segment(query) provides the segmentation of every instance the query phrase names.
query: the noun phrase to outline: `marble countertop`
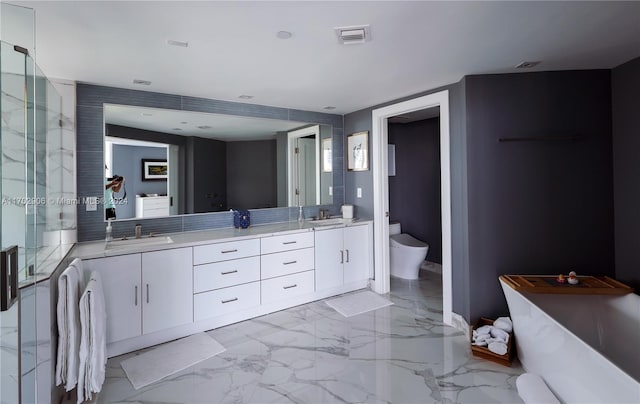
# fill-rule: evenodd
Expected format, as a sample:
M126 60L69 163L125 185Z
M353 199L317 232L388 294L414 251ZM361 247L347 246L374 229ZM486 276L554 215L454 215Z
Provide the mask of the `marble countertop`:
M138 240L130 238L131 244L114 238L115 243L104 241L95 241L78 243L70 254L74 258L89 259L152 251L164 250L168 248L175 248L202 245L206 244L255 238L276 235L299 233L323 229L338 228L371 223L371 220L343 219L336 223L306 220L302 223L296 222L285 222L251 226L247 229L225 228L177 233L159 234L152 237L148 236Z

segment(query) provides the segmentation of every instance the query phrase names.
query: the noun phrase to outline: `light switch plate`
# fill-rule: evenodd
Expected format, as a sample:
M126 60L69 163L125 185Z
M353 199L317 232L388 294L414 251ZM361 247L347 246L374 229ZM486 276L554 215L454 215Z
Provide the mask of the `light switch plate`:
M86 211L96 211L97 209L97 201L98 197L88 197L85 199L86 207Z
M363 188L359 187L357 189L357 198L362 198L362 189Z
M331 186L329 186L329 196L333 196L333 187Z

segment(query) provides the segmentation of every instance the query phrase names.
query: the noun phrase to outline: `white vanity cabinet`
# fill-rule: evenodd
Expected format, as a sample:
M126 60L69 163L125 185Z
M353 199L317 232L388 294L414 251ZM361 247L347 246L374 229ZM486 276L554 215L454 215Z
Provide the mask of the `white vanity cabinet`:
M135 203L136 209L136 218L164 217L170 215L170 201L169 196L144 197L137 194Z
M134 254L123 248L122 255L116 256L83 259L86 279L93 270L99 271L103 282L107 315L107 355L111 357L186 336L270 313L290 307L366 287L373 267L372 242L372 224L367 222L341 227L322 227L276 231L258 232L237 238L229 237L226 231L220 239L191 239L192 235L173 248L158 250L159 246L142 247Z
M106 327L107 329L106 342L109 343L142 335L141 254L134 254L95 259L83 260L83 265L86 280L92 272L97 270L102 280L107 317Z
M260 305L260 239L253 239L218 243L194 247L194 264L193 268L194 292L193 298L194 304L194 321L199 321L218 316L228 314Z
M142 253L142 277L143 315L142 330L144 334L150 333L188 323L193 322L193 290L192 265L192 247Z
M106 342L111 343L189 323L193 321L192 247L85 260L83 263L86 279L94 269L99 272L102 280L107 316L107 333Z
M320 229L315 231L315 278L317 291L335 289L347 284L368 279L372 263L372 252L371 245L372 233L370 224L364 224L334 229Z

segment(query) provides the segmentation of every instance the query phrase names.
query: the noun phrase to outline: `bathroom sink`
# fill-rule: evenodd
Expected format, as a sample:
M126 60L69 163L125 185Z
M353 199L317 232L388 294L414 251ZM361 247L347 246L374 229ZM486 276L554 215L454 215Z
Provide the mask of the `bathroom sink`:
M133 238L124 240L118 240L108 241L106 247L107 250L120 249L132 248L141 246L154 245L174 243L170 236L159 236L157 237L148 237L137 239Z
M310 221L311 224L315 226L328 225L343 224L350 223L354 220L352 219L334 218L331 218L327 219L314 219Z

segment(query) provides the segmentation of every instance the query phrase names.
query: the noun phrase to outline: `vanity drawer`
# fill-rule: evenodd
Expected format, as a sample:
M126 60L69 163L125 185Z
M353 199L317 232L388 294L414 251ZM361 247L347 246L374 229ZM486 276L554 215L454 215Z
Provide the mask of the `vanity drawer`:
M262 304L266 304L300 295L302 295L314 292L315 288L314 283L314 271L308 271L299 273L261 281L262 300Z
M194 295L194 321L198 321L213 317L230 313L260 305L260 282L253 282L251 283L215 290Z
M303 233L297 233L279 236L265 237L261 239L261 254L267 254L296 249L306 248L314 246L314 237L313 232L305 232Z
M295 250L265 255L261 255L261 279L266 279L314 269L314 248L304 248L306 249Z
M225 261L194 266L193 271L194 293L198 293L256 281L260 280L260 257L255 257Z
M251 239L249 240L244 240L197 246L193 248L193 263L196 265L215 262L260 255L260 239Z

